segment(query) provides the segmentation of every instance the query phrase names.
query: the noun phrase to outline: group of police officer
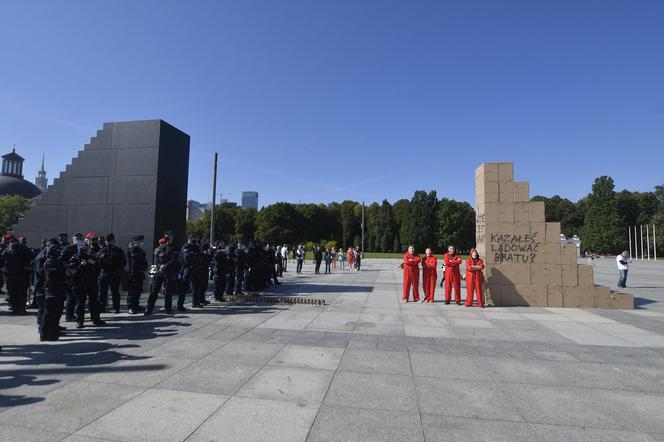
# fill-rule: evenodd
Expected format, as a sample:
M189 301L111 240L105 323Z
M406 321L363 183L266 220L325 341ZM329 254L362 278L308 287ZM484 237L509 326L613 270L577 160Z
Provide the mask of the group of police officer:
M132 238L126 252L117 246L113 233L101 238L92 232L85 235L76 233L70 242L66 233L59 234L57 238L45 239L38 250L29 249L25 238L5 235L0 243L0 288L6 286L10 311L14 314L25 314L27 308L38 308L38 330L42 341L58 340L66 328L59 325L62 315L69 322L75 322L77 328L85 327L85 312L87 303L90 320L96 326L105 325L100 315L107 311L109 288L113 312L120 313L120 287L125 267L127 271L127 307L130 314L152 315L159 293L164 294L164 312L172 314L172 295L177 292L177 311L187 311L184 305L187 292L192 289L192 308L201 308L209 303L205 296L210 279L214 280L214 298L224 302L228 296L258 291L270 285L279 284L278 277L284 272L278 250L255 240L246 246L240 242L228 244L221 242L212 247L195 236L190 236L182 248L175 247L172 232L165 232L153 254L152 279L146 308L140 306L140 297L149 267L143 245L143 235ZM32 285L33 299L28 304L28 292Z

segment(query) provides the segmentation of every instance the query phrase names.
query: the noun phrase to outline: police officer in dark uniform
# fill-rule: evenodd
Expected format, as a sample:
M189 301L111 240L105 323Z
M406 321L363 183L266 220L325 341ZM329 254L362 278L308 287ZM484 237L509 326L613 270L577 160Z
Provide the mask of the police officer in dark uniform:
M91 320L94 325L100 326L106 323L100 319L100 308L98 304L97 292L98 272L98 263L97 258L98 250L95 251L93 244L98 241L93 241L94 235L88 234L89 243L79 248L76 254L71 258L67 264L67 273L71 279L72 290L77 299L76 312L77 328L84 328L85 306L87 300Z
M176 279L180 264L179 259L179 255L173 244L172 234L168 231L162 239L161 238L159 247L155 249L154 260L154 264L158 267L152 284L147 307L144 313L146 316L152 314L158 295L163 285L164 289L165 305L165 310L167 314L172 314L172 295L176 288Z
M62 254L61 261L66 265L68 264L70 259L78 252L78 248L84 245L83 235L80 233L75 233L72 238L72 242L68 243L68 237L67 233L60 233L58 236L59 248ZM73 292L70 277L65 274L65 292L66 304L63 305L65 312L65 320L68 322L76 322L75 314L77 299Z
M247 255L241 242L238 242L237 247L235 250L235 292L236 296L243 294L243 287L245 271L247 268Z
M140 307L140 296L142 291L145 273L148 267L145 251L141 248L144 237L142 235L132 238L127 254L129 276L128 283L128 292L127 299L129 314L135 314L145 310Z
M32 268L31 258L31 254L27 247L21 245L19 241L12 236L9 241L9 246L3 254L3 265L2 270L5 276L5 280L9 299L9 305L10 309L13 314L26 314L27 290L25 287L26 283L29 279Z
M210 266L212 258L210 254L210 249L209 244L205 243L200 247L200 250L197 256L197 263L195 267L195 271L193 283L193 299L199 303L201 308L202 307L210 303L204 298L209 284L209 278Z
M181 259L181 267L178 273L178 310L185 311L184 302L187 292L195 279L197 271L199 248L197 238L193 236L189 236L186 244L181 249L180 255ZM192 307L201 307L200 302L201 301L196 298L197 294L194 290L192 294Z
M226 295L232 296L235 288L236 266L237 268L236 261L235 246L231 243L226 247L224 251L226 258L228 272L226 276Z
M62 329L58 324L61 313L62 300L65 295L65 264L62 260L62 252L56 239L52 238L49 242L44 254L44 262L41 272L44 283L44 288L43 305L40 309L39 330L41 341L51 341L58 340Z
M46 258L46 254L49 244L49 240L43 240L40 248L33 261L33 298L38 310L37 319L37 324L40 324L43 314L45 290L45 277L43 269ZM53 241L57 244L57 240Z
M217 246L214 255L214 298L218 301L225 301L224 294L226 290L226 281L228 273L228 260L225 251L225 244L221 242L217 244Z
M127 263L124 251L116 245L114 233L111 233L106 236L106 246L100 249L98 256L101 271L99 277L99 299L102 311L106 310L109 286L111 291L113 308L115 314L120 313L120 285L122 273Z

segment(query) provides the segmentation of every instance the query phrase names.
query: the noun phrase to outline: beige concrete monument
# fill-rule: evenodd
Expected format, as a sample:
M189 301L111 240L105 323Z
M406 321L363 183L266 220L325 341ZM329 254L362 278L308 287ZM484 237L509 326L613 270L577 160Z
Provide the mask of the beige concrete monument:
M613 292L607 287L594 285L592 266L577 264L577 253L575 244L563 244L560 240L560 222L545 222L544 202L530 201L528 182L514 182L513 163L485 163L476 168L476 239L478 252L486 261L486 302L498 306L533 306L634 309L634 300L631 294Z

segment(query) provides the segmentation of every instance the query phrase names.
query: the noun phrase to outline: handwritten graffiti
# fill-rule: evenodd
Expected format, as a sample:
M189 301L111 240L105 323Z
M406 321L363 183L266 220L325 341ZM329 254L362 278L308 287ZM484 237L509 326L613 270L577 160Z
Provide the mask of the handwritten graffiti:
M491 234L490 239L490 252L494 254L495 262L500 263L533 263L537 260L540 244L537 240L538 232L530 234L519 235L505 234Z

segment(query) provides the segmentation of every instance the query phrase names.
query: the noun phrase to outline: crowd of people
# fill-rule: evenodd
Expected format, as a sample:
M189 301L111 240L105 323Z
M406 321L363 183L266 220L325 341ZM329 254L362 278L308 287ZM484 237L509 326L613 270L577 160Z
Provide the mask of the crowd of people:
M415 302L433 303L437 279L438 260L430 248L426 248L424 259L415 253L414 246L410 245L403 257L403 291L402 302L408 302L412 291L412 297ZM443 257L443 277L441 281L441 288L444 284L445 304L450 304L454 292L454 303L461 305L461 283L462 277L460 269L463 259L454 246L450 245ZM472 307L475 297L477 301L477 307L484 308L483 295L483 272L485 265L476 249L471 249L470 255L466 260L466 273L465 277L466 287L465 307ZM424 300L420 299L419 290L420 266L422 273L422 287L424 294Z
M315 246L313 250L313 260L315 274L320 274L321 265L325 263L324 274L330 274L338 270L343 271L361 271L361 266L362 254L358 247L349 247L345 253L341 248L337 251L336 247L325 248L320 246ZM284 269L286 269L290 256L296 264L296 273L300 274L302 271L303 264L306 259L307 251L303 245L299 245L292 250L289 250L288 245L284 244L279 251Z
M164 312L172 315L172 297L177 294L177 311L186 311L185 302L188 291L192 293L191 308L202 308L210 303L206 296L210 279L214 281L213 297L219 301L225 301L227 296L259 291L268 286L279 284L278 278L284 270L278 249L255 240L245 246L242 242L227 244L220 242L213 247L194 236L190 236L182 248L175 246L171 232L165 232L153 254L152 267L148 263L142 236L136 236L129 242L126 252L116 244L115 235L98 236L94 231L84 235L76 233L70 241L67 233L61 233L56 238L44 239L38 249L29 248L25 237L4 236L0 244L0 290L6 286L10 313L18 315L25 314L27 309L38 309L37 320L40 339L44 341L58 340L66 328L59 324L63 315L66 322L76 323L76 328L85 328L86 306L90 322L96 326L106 325L100 316L109 310L108 292L111 292L111 310L117 315L121 310L120 288L124 277L127 290L126 306L129 314L152 315L159 295L164 295ZM141 306L140 297L149 276L149 295L145 307Z

